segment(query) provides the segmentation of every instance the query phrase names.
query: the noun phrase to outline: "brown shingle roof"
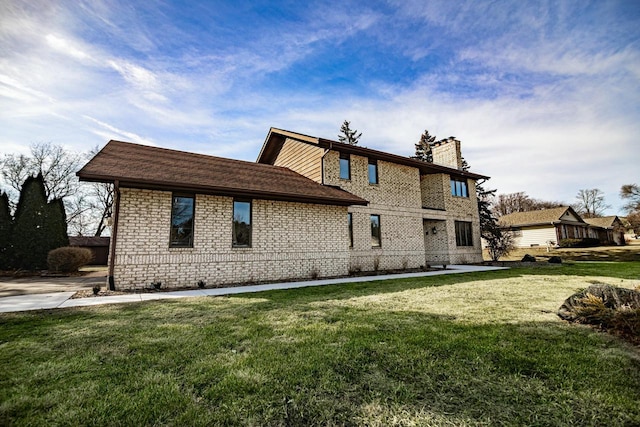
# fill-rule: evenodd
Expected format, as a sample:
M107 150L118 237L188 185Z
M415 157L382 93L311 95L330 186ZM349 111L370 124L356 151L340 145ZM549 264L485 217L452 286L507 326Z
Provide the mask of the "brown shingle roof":
M565 206L561 207L541 210L524 212L518 212L506 215L499 218L499 224L502 226L520 226L546 224L549 224L557 222L561 222L561 218L565 213L568 210L579 219L581 217L570 207Z
M76 174L84 181L111 182L118 180L121 186L126 187L188 191L211 194L248 197L275 200L296 201L310 203L344 205L366 205L367 201L343 190L320 184L286 168L148 146L112 140Z
M614 215L614 216L601 217L597 218L585 218L584 221L591 225L593 225L599 227L606 228L613 227L616 220L620 221L618 217Z
M370 158L418 168L424 174L444 173L477 180L482 179L488 179L487 176L478 174L468 171L464 171L433 163L429 163L407 157L397 155L363 147L343 143L322 138L318 138L290 131L275 128L271 128L256 162L268 164L273 164L286 138L290 138L327 149L332 149L344 153L352 154Z

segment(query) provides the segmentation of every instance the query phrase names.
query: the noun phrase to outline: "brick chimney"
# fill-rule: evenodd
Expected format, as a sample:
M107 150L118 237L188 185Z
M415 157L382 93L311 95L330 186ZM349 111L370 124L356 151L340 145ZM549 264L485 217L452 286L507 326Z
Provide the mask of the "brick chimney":
M461 142L452 136L448 138L434 143L432 147L433 162L442 165L462 170Z

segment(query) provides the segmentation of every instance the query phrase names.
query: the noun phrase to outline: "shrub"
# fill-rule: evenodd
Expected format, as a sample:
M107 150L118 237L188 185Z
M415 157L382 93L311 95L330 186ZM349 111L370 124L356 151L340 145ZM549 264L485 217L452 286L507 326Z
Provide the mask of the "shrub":
M52 250L48 253L47 260L48 267L50 271L61 272L65 273L78 271L79 268L87 264L93 260L93 255L92 251L86 248L72 247L65 246Z
M559 242L559 246L562 248L582 248L599 246L600 244L599 240L595 238L585 238L581 239L561 239Z

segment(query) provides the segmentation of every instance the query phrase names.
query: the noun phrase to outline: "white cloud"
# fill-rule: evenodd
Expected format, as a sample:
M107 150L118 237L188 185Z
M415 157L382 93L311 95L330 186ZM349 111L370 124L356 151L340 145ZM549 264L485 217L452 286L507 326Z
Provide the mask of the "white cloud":
M123 130L87 115L83 115L82 117L98 125L102 129L92 129L93 132L102 137L110 139L117 138L121 136L127 141L147 145L156 146L157 144L150 139L144 138L133 132ZM105 130L110 131L106 134Z
M64 54L72 57L79 60L90 60L91 56L72 43L66 39L53 34L48 34L45 38L48 45L57 51Z

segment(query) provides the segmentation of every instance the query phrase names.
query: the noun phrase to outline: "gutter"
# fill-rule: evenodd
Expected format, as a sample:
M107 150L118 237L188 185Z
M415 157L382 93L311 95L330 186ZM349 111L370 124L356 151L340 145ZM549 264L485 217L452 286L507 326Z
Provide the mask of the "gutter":
M119 180L114 180L114 200L115 206L113 216L113 221L112 234L110 244L109 264L108 271L108 284L109 290L115 291L114 271L115 261L115 250L117 242L118 229L118 225L120 202L120 185Z

